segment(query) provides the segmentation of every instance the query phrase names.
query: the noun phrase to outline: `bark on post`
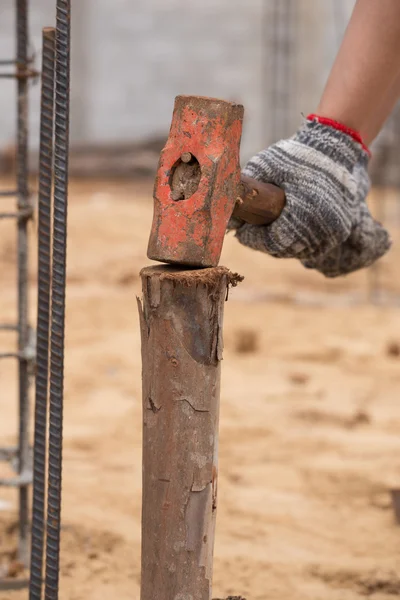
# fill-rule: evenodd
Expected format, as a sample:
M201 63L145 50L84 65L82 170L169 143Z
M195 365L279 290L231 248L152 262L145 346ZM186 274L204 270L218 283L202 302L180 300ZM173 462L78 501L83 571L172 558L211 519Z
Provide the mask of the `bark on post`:
M138 300L141 326L143 378L143 467L141 600L210 600L211 594L214 532L217 498L217 465L220 376L220 364L223 349L222 330L223 309L229 285L235 285L240 279L222 267L198 270L182 270L169 266L147 267L141 273L143 292L143 304Z

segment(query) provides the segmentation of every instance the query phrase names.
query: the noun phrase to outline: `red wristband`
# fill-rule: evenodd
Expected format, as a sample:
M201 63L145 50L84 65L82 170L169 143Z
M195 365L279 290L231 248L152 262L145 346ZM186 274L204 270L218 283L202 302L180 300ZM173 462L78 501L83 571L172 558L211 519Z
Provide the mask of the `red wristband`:
M371 156L371 152L363 140L361 134L357 131L339 122L329 118L316 115L317 114L311 114L307 116L307 120L313 120L324 125L326 125L338 130L344 132L361 145L366 152Z

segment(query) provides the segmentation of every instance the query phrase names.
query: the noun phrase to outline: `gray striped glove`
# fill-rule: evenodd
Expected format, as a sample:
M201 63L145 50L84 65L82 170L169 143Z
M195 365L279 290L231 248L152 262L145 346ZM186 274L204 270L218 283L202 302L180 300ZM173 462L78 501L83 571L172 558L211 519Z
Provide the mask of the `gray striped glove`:
M307 268L316 269L327 277L335 277L347 274L369 266L384 255L390 248L391 242L388 232L371 216L366 201L371 185L368 173L368 157L365 152L354 168L353 175L357 184L357 218L348 239L329 253L319 257L301 262Z
M326 254L344 242L349 236L358 217L357 184L353 176L353 169L364 151L361 144L350 135L316 120L306 120L295 136L277 143L253 157L245 167L244 174L261 181L274 183L284 189L286 196L286 205L279 218L269 226L258 226L243 224L237 228L236 233L239 242L251 248L265 252L280 258L296 258L307 261Z

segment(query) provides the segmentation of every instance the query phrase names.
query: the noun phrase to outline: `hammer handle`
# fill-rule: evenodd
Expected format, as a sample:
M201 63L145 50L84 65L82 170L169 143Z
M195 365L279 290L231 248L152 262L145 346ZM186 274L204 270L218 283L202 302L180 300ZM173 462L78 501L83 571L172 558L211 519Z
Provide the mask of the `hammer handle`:
M269 183L263 183L242 175L241 179L240 194L240 198L235 206L232 216L254 225L268 225L277 219L281 213L285 205L285 195L283 190L277 186Z

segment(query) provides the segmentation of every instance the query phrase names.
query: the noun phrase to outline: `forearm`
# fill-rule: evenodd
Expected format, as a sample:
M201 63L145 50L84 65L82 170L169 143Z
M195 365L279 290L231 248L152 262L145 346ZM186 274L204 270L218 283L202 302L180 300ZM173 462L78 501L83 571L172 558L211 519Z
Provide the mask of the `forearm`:
M363 136L366 144L369 145L375 139L400 98L400 73L395 82L389 90L387 94L382 98L380 103L376 108L365 128Z
M400 0L357 0L356 5L317 111L319 115L339 121L360 132L367 144L379 132L375 130L382 125L393 107L400 86L395 86L400 75Z

